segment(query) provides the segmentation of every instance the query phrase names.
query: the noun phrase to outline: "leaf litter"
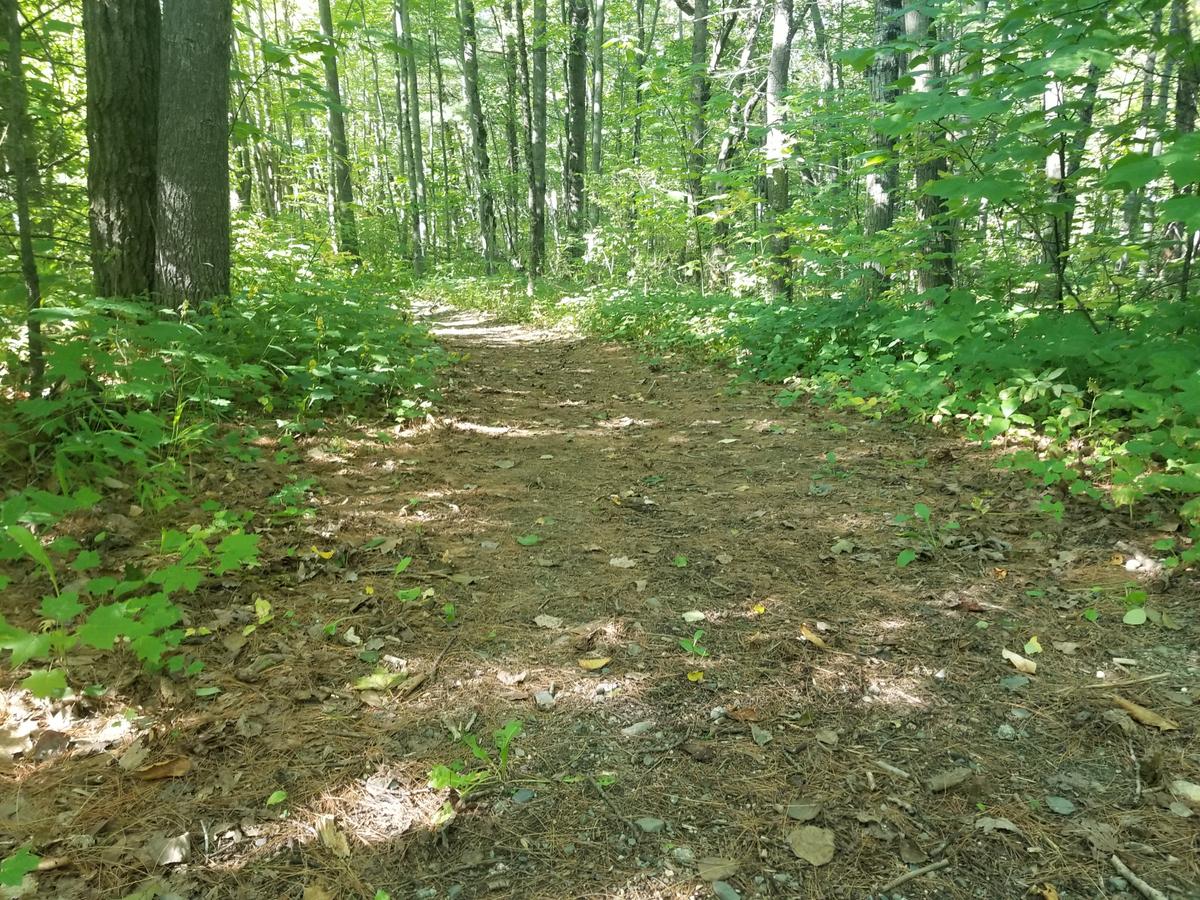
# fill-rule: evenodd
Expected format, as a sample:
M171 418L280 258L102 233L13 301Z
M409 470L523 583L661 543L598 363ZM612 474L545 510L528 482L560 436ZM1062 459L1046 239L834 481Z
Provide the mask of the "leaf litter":
M868 896L909 867L936 867L911 885L940 895L982 886L993 896L1023 895L1011 854L1055 846L1057 892L1081 895L1109 875L1114 852L1163 890L1179 892L1195 874L1181 855L1137 866L1146 833L1161 847L1189 839L1200 771L1181 749L1198 723L1186 671L1196 623L1183 580L1144 582L1146 622L1123 625L1130 573L1107 559L1140 525L1096 524L1087 508L1072 509L1052 535L1031 511L1038 501L987 452L938 433L798 403L784 433L719 446L708 420L739 426L782 415L767 387L731 383L718 371L658 372L655 394L645 394L646 365L632 352L545 334L515 346L448 334L446 340L471 354L452 374L445 415L536 431L537 445L456 429L395 427L388 445L342 422L349 453L321 455L329 432L297 439L312 458L296 464L197 463L197 479L219 504L244 508L301 473L322 485L314 519L257 524L263 565L200 588L187 624L210 629L185 645L206 667L201 682L105 670L104 660L72 668L72 683L106 685L105 692L45 709L9 692L2 772L20 772L31 809L1 805L15 839L57 803L79 809L60 845L71 866L38 873L48 896L125 896L153 877L178 894L270 893L303 866L306 896L416 896L425 887L555 895L585 879L606 897L639 878L666 895L688 876L748 897L756 878L780 877L780 895ZM513 717L525 722L505 762L509 789L430 789L430 772L439 765L490 772L462 742L469 733L497 766L492 734ZM936 522L957 520L970 540L938 540L901 568L883 534L919 498ZM149 508L127 524L130 564L180 513ZM680 652L690 610L703 611L708 659ZM32 757L40 731L64 731L71 738L51 764ZM1087 794L1041 779L1083 768L1100 787ZM935 839L965 827L980 838L969 859ZM514 402L501 410L472 383L512 389ZM803 485L830 482L829 453L837 456L836 485L806 494ZM624 416L633 424L616 430L596 424ZM113 721L124 721L116 739L98 737Z

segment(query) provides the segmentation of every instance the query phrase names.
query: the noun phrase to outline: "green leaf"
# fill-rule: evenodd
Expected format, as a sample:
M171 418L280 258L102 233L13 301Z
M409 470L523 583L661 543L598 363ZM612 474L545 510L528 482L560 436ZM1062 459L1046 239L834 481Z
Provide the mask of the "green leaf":
M269 807L283 803L287 799L288 795L287 790L276 790L270 794L266 801L265 805Z
M926 523L930 521L931 511L929 507L923 503L915 503L913 510L915 515Z
M76 634L85 645L102 650L111 650L116 640L130 633L137 623L127 614L126 604L122 602L102 605L93 609L82 626L77 629Z
M1173 196L1163 204L1161 213L1163 221L1177 221L1182 222L1190 228L1200 228L1200 195L1192 194Z
M897 557L896 562L897 566L903 568L909 565L917 559L917 553L911 549L907 549L900 552Z
M203 698L215 696L221 693L221 688L217 686L207 686L196 688L194 693L198 697Z
M26 875L36 870L41 858L32 853L28 847L22 847L20 850L4 859L0 864L0 885L7 887L19 887Z
M218 557L218 562L213 571L219 575L248 564L257 560L260 536L238 532L228 535L217 545L215 552Z
M683 568L688 566L688 558L684 555L680 554L675 556L672 561L672 565L678 568Z
M44 597L39 608L40 614L58 623L65 623L83 611L84 607L78 600L78 595L72 592L65 592L57 596L51 595Z
M1144 624L1148 618L1146 609L1140 605L1127 610L1122 619L1123 623L1128 625L1135 626Z
M1143 187L1160 176L1163 171L1162 162L1146 153L1129 153L1111 166L1103 181L1105 186L1134 190Z
M523 546L532 546L537 544L541 541L541 537L539 535L533 533L516 537L517 543Z
M91 550L85 550L80 552L71 565L72 570L80 572L98 567L101 561L98 552Z
M42 698L61 697L67 688L66 673L60 669L43 669L34 671L21 682L22 687L37 697Z
M37 537L25 527L18 525L11 525L6 527L5 531L8 537L21 548L24 553L44 568L53 580L54 576L53 564Z

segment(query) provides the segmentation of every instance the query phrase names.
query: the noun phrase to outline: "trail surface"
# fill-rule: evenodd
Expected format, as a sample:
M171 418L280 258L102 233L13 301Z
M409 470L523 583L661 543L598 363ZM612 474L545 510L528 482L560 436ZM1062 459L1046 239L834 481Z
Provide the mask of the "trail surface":
M260 508L292 476L316 479L315 517L266 528L262 569L199 594L191 619L215 635L200 651L223 692L203 702L171 679L132 685L133 724L89 754L82 738L19 769L6 830L63 834L59 868L39 876L54 896L118 896L150 878L186 897L369 897L382 888L394 898L865 897L926 866L887 897L1134 897L1111 856L1173 896L1192 896L1200 863L1188 801L1170 792L1174 781L1200 782L1195 746L1195 587L1188 579L1168 580L1148 551L1164 529L1130 525L1095 509L1070 507L1064 525L1036 513L1038 495L985 451L939 432L804 406L780 408L770 387L740 384L727 374L580 338L488 323L443 310L436 320L439 337L460 355L436 418L408 428L349 427L308 440L292 467L228 463L201 482L222 502ZM472 733L495 760L492 732L520 719L504 770L463 796L428 786L432 768L458 762L483 771L460 738ZM146 781L116 763L135 741L143 764L182 755L190 766L180 777ZM1120 624L1131 585L1178 629ZM1164 732L1114 705L1114 693L1180 726ZM269 599L273 618L239 641L257 598ZM73 713L77 733L100 731L112 710ZM1037 662L1036 674L1023 674L1001 655L1006 648Z

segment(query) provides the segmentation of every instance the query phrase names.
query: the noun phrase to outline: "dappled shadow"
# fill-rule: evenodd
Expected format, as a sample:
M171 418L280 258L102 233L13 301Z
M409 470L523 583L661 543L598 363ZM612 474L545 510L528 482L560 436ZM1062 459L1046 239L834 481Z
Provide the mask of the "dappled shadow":
M436 418L399 427L360 427L308 438L291 468L251 467L208 485L226 506L257 507L289 474L315 477L314 517L264 527L262 568L201 590L189 607L191 624L213 629L192 643L221 694L201 701L188 682L144 678L89 711L97 722L137 709L103 753L20 758L5 784L24 806L0 830L63 860L39 878L55 897L121 896L144 877L160 877L177 893L199 896L323 896L609 898L709 896L715 856L742 896L861 898L927 860L951 865L905 887L907 897L1021 896L1034 846L1038 881L1084 895L1109 871L1095 844L1113 840L1162 888L1195 883L1194 837L1130 760L1159 753L1170 776L1197 779L1178 732L1123 731L1092 684L1114 655L1138 659L1164 677L1127 688L1139 702L1168 711L1190 736L1196 713L1172 702L1197 660L1185 632L1119 629L1123 590L1088 591L1101 571L1133 580L1112 558L1119 542L1150 546L1152 535L1097 516L1064 524L1035 516L1036 494L992 467L992 456L949 437L807 407L774 408L769 391L673 360L647 365L628 350L496 325L470 315L439 309L433 319L448 346L464 355ZM428 786L431 768L473 758L454 733L469 729L487 749L493 730L515 717L525 724L505 773L466 798ZM194 766L184 777L146 782L115 762L138 734L152 761L184 753ZM805 824L834 832L834 859L814 868L793 853L787 836ZM1191 582L1141 585L1187 628L1195 627ZM999 653L1039 635L1046 650L1036 677L1021 682ZM145 859L147 835L189 835L187 861L156 868ZM225 642L251 620L254 597L269 598L275 616L240 645ZM1070 795L1079 813L1065 818L1044 808L1046 794ZM947 790L929 790L927 780L966 767L967 777ZM358 680L377 671L408 678L365 688ZM980 830L979 818L1006 819L1015 830ZM1080 616L1089 605L1104 612L1099 626ZM929 516L897 526L920 502ZM1157 855L1141 835L1160 836Z

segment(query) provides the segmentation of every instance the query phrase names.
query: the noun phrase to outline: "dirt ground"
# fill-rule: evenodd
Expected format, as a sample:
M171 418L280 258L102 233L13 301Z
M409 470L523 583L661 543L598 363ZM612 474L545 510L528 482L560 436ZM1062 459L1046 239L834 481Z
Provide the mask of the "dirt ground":
M1163 570L1152 547L1180 525L1148 508L1131 517L1068 501L1064 521L1037 512L1040 494L1021 475L997 469L999 455L944 432L774 401L775 390L673 358L653 359L567 333L543 333L442 310L437 333L459 355L435 417L410 427L346 422L302 441L295 461L215 459L196 470L201 499L255 511L263 548L260 567L205 584L187 604L192 651L208 665L194 681L105 670L111 659L72 659L72 678L106 681L104 696L43 704L7 683L0 697L0 858L28 840L45 860L25 896L138 897L647 898L1200 898L1197 579ZM132 559L153 553L159 528L200 510L129 518L112 509ZM273 515L267 501L292 478L311 478L310 517ZM431 770L458 762L483 776L456 789L430 786ZM1129 591L1144 591L1151 621L1123 625ZM501 766L492 734L513 719L522 723ZM463 737L473 734L490 764L474 758Z

